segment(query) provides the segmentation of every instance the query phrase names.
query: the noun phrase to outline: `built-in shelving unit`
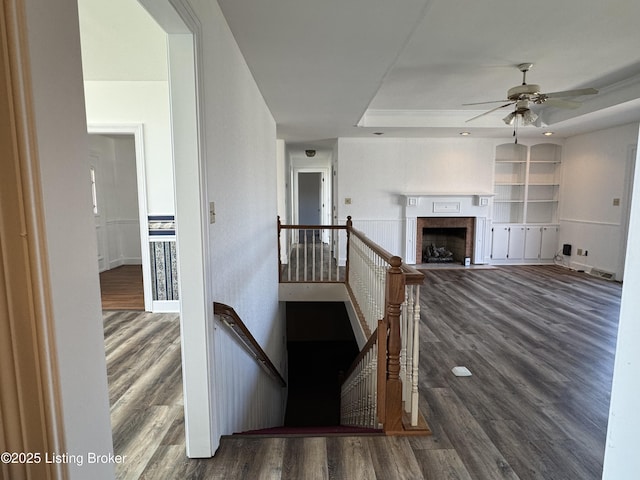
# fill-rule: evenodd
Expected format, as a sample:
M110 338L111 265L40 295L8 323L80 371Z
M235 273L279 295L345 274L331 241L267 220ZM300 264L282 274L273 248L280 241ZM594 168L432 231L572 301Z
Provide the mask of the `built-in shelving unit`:
M528 167L526 216L525 223L556 223L558 212L558 196L560 181L560 146L553 144L541 144L531 146Z
M494 222L503 223L522 223L524 219L525 193L526 187L526 171L528 150L526 146L515 144L498 145L496 151L494 188Z
M527 263L552 260L555 254L558 232L558 200L560 180L561 145L548 143L529 146L509 143L497 146L495 160L492 243L492 260L513 263Z

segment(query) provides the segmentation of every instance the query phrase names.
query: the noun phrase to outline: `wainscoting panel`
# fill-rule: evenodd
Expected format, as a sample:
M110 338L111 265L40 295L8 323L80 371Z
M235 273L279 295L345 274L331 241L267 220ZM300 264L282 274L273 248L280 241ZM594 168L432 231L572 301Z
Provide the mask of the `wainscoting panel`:
M404 220L353 220L353 224L355 228L363 232L366 236L389 252L394 255L402 256L404 247L402 240L403 236Z
M228 435L233 433L282 425L284 418L284 410L286 391L258 365L255 359L224 326L219 323L223 320L216 316L215 323L214 347L215 383L214 401L221 435ZM271 358L275 364L279 364L279 359Z
M393 255L397 255L403 257L404 253L404 219L399 220L381 219L353 219L353 227L363 233L370 239L382 247ZM340 265L344 265L346 260L346 241L341 239L339 247L339 253ZM341 219L338 224L343 225L346 223L346 219Z

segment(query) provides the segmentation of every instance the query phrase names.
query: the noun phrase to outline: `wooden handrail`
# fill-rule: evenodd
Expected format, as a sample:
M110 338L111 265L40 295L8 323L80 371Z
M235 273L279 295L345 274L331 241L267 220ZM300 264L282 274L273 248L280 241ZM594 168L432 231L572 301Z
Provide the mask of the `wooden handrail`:
M286 382L272 362L235 311L232 307L222 303L214 302L214 314L231 319L231 322L223 321L223 324L239 338L247 349L253 354L256 361L262 367L276 380L280 383L282 387L286 387Z
M308 230L322 230L320 229L329 230L346 230L348 226L344 225L292 225L280 224L278 228L283 229Z
M415 268L404 263L400 266L405 277L405 283L408 285L422 285L425 279L425 275Z
M390 264L391 259L395 256L371 240L362 232L352 227L348 230L350 230L351 234L357 237L368 247L372 250L383 259L386 263Z

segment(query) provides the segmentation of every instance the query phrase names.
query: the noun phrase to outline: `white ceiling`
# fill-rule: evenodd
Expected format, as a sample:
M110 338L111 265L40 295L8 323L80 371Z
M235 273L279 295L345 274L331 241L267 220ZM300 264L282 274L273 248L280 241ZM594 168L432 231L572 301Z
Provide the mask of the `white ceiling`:
M480 137L509 137L513 129L500 121L508 112L508 108L469 123L464 121L497 105L462 107L463 103L506 99L506 91L522 81L516 65L527 61L534 64L526 80L540 85L543 92L592 87L600 89L600 94L582 98L583 106L571 111L545 106L540 113L546 126L520 128L519 136L539 136L544 129L565 136L640 120L640 2L636 0L321 0L217 0L278 125L278 135L291 143L320 146L323 141L341 136L370 136L377 131L389 136L456 136L463 130Z

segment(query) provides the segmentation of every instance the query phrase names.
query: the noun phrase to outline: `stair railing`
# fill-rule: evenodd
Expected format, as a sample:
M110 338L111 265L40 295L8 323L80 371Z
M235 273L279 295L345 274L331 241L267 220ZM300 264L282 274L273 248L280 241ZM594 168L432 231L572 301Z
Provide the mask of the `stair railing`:
M342 388L341 420L344 424L383 428L387 433L428 432L428 427L419 413L418 404L420 288L425 276L415 269L403 263L401 258L391 254L353 227L352 218L348 217L345 226L304 226L282 225L278 219L279 240L283 231L287 232L286 246L287 252L285 265L280 262L280 278L282 282L299 281L319 281L314 274L322 268L310 266L316 257L308 259L318 247L313 238L321 238L323 230L330 230L333 235L346 231L346 261L343 274L328 281L345 283L364 335L369 340L345 376ZM339 270L333 249L337 242L331 241L328 251L334 272ZM299 274L302 269L308 275Z
M254 358L259 365L282 387L286 387L286 382L278 370L267 355L236 312L232 307L222 303L214 302L214 314L219 316L224 324L236 337L241 342L244 347Z

